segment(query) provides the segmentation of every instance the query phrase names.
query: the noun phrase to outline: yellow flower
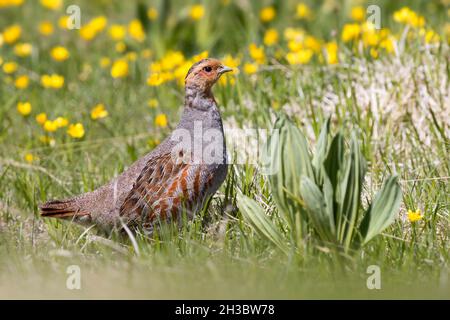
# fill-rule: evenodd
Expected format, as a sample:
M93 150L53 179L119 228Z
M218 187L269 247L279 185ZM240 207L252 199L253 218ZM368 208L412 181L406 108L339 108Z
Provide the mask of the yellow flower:
M2 33L0 33L0 47L2 47L4 42Z
M16 24L8 27L2 32L4 42L8 44L12 44L16 42L20 37L22 32L22 30L20 26Z
M117 41L122 40L123 40L126 35L126 29L124 26L116 24L113 24L109 29L109 34L112 39Z
M326 55L326 60L328 64L334 64L338 63L338 57L337 53L338 51L338 47L336 42L330 42L325 45Z
M125 58L129 61L136 61L137 57L137 53L133 51L129 51L131 52L127 52Z
M65 47L61 46L57 46L53 48L50 53L52 57L55 61L64 61L68 59L70 55L69 52Z
M311 11L309 7L305 4L303 3L301 3L297 5L296 12L296 16L300 19L307 19L311 18Z
M145 33L143 27L141 23L138 19L135 19L131 21L128 26L128 31L131 37L132 38L137 41L139 42L143 42L145 39Z
M23 4L24 0L2 0L4 1L0 1L0 9L14 6L19 6Z
M278 42L278 40L279 36L277 31L276 30L272 28L273 29L269 29L265 32L264 39L264 44L267 46L272 46Z
M111 59L108 57L102 57L100 60L100 65L103 69L104 68L108 67L111 63Z
M46 120L44 123L43 127L45 131L50 132L55 132L58 128L58 127L55 122L50 120Z
M13 62L5 62L3 65L3 70L6 74L10 74L14 73L17 69L18 67L17 63Z
M115 46L116 51L119 53L123 53L126 49L126 44L123 42L117 42Z
M296 52L290 52L286 55L286 59L291 65L304 64L308 63L311 59L313 55L313 51L310 49L302 49Z
M61 16L58 20L58 26L62 29L68 29L69 27L69 23L68 25L69 20L69 16L63 15L65 16Z
M119 59L114 62L111 68L111 76L114 78L120 78L125 77L127 76L129 72L129 68L128 63L125 59Z
M304 43L305 47L310 49L312 50L316 53L320 53L321 51L321 44L319 40L312 36L306 36Z
M15 83L16 88L20 89L24 89L27 88L29 83L29 79L27 75L23 75L16 78Z
M50 35L54 32L54 28L52 23L48 21L42 21L39 25L38 29L39 29L40 34L46 36Z
M369 52L372 58L377 59L379 55L379 51L376 48L372 47Z
M41 5L51 10L56 10L61 8L62 6L62 0L40 0Z
M394 20L399 23L406 24L413 27L423 27L425 23L425 19L409 8L408 7L404 7L399 10L395 11L393 15Z
M261 47L255 46L257 45L253 43L249 45L249 51L251 58L257 62L257 63L262 64L265 62L265 55L263 47Z
M142 53L140 53L142 58L146 59L151 58L153 53L152 52L150 49L145 49L140 52Z
M32 111L32 107L30 103L28 102L18 102L17 107L17 109L20 114L24 116L28 116L31 112Z
M94 121L95 120L107 117L108 115L108 111L106 110L104 105L100 103L101 104L97 104L91 111L91 117Z
M351 18L356 21L361 22L365 19L365 10L362 6L352 7L350 14Z
M72 138L76 138L79 139L83 137L85 133L85 131L83 126L81 123L78 123L74 124L70 124L69 128L67 132Z
M260 20L263 22L268 22L272 21L275 17L276 15L276 11L273 7L269 6L268 7L264 7L260 12Z
M244 66L244 72L251 75L252 74L256 73L258 70L258 65L254 63L246 63Z
M204 51L199 54L192 57L192 60L195 62L197 62L203 59L208 58L209 54L209 52L208 51Z
M423 219L423 215L421 215L421 213L420 209L415 210L417 211L408 210L408 220L412 223Z
M34 154L28 153L27 152L24 156L24 159L26 162L31 164L35 159L36 158L32 155Z
M235 70L239 67L240 63L240 59L237 57L233 58L232 56L228 54L222 60L223 64L227 66L228 66L234 70ZM233 70L232 72L234 72Z
M99 33L104 30L107 24L107 18L103 16L97 16L81 27L80 32L80 36L85 40L89 41L96 37L98 33ZM66 24L67 26L67 21Z
M47 121L47 117L46 113L39 113L35 118L37 122L41 125L42 125Z
M57 89L61 88L64 84L64 77L56 74L51 74L53 75L42 75L41 78L41 84L46 88L50 88Z
M57 117L53 122L56 127L59 128L66 127L69 123L68 119L63 117Z
M150 7L147 11L147 15L148 19L152 21L157 19L158 17L158 12L156 8L152 7Z
M152 73L147 79L147 84L150 86L157 86L161 85L165 81L163 77L162 77L160 73Z
M168 122L165 114L158 114L155 119L155 125L162 128L166 127Z
M344 25L342 32L341 37L344 42L348 42L350 41L358 38L361 32L361 28L359 24L353 23L355 24L348 24Z
M14 53L18 56L21 57L25 57L30 55L32 51L32 45L28 43L23 43L15 45L14 49Z
M98 33L104 30L107 24L107 18L104 16L98 16L94 18L89 22L90 27L97 33Z
M47 136L40 136L39 139L42 143L47 144L53 147L54 145L55 147L56 142L54 138Z
M149 99L148 102L148 106L151 108L157 108L159 105L159 103L157 99L151 98L153 99Z
M304 30L296 28L286 28L284 31L284 36L286 40L291 41L302 41L305 36L305 34Z
M440 35L433 30L431 29L427 30L423 29L420 30L420 35L422 35L424 37L425 43L429 44L432 43L438 43L440 40Z
M199 20L203 17L205 12L205 8L202 5L198 4L196 5L194 5L190 8L189 15L192 20Z

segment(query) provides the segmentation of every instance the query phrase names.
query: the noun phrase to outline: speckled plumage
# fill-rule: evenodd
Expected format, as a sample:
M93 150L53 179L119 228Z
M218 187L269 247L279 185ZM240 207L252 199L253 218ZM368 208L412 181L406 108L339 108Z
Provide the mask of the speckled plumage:
M184 210L190 218L200 208L207 197L215 193L227 176L226 151L221 116L211 91L213 85L223 73L231 70L214 59L203 59L191 67L185 79L185 100L183 113L179 123L171 136L167 138L155 149L131 165L127 170L107 184L93 191L65 200L49 201L40 207L42 216L71 219L76 222L84 224L95 224L106 231L116 227L121 228L123 222L130 227L141 226L150 231L157 219L178 219ZM191 146L200 145L203 149L209 145L202 136L196 135L199 124L202 128L202 132L212 129L219 133L217 138L221 152L216 161L208 163L191 148L181 147L175 134L185 133Z

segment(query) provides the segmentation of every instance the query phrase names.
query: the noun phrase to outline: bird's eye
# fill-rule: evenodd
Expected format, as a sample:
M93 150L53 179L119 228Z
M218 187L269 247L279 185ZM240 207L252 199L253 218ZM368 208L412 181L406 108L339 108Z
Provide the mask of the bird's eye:
M207 72L213 71L211 70L213 69L209 66L207 66L202 69Z

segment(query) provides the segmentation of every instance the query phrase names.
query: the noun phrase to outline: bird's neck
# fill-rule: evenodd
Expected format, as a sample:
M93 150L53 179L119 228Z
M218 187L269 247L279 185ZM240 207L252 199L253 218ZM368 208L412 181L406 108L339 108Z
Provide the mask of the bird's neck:
M207 111L212 108L216 107L216 102L212 93L210 89L205 89L194 86L187 86L185 90L185 108L195 109L199 111Z
M222 122L219 110L211 90L198 90L198 88L192 87L186 87L185 104L179 127L190 129L192 128L194 122L202 122L203 129L214 128L218 128L222 130Z

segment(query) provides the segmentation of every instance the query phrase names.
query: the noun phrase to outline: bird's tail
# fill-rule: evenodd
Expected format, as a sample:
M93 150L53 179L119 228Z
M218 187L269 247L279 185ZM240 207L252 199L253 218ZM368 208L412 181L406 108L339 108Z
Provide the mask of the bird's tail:
M64 218L69 218L85 216L90 214L87 212L83 212L78 205L76 199L68 199L66 200L61 200L49 201L39 206L41 212L41 216L45 217Z

